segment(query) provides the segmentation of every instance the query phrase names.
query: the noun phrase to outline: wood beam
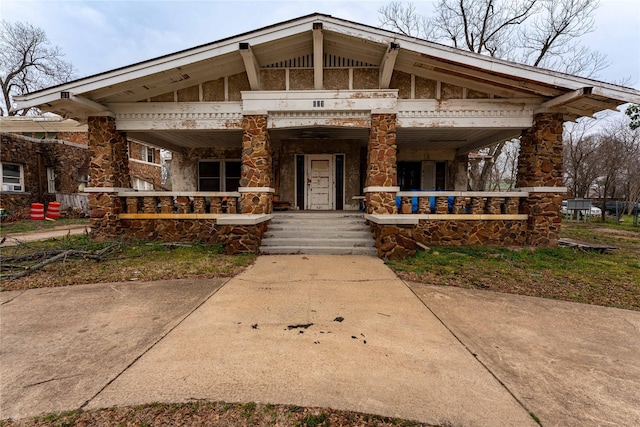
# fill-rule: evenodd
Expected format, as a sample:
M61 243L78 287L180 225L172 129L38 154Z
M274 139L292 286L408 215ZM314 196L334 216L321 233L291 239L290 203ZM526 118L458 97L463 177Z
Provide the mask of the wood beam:
M314 86L315 90L323 90L323 72L324 56L323 41L322 23L313 23L313 56L314 78Z
M399 52L400 45L394 42L391 42L385 54L382 59L380 64L379 83L379 87L382 89L388 89L389 87L396 60L397 56Z
M61 92L61 99L67 99L72 102L76 104L80 105L91 112L98 113L108 112L109 108L104 105L84 97L72 94L68 92Z
M552 99L541 104L539 108L541 110L548 110L560 107L583 98L591 93L593 88L589 87L585 87L580 89L572 91L556 97Z
M243 60L247 74L251 89L252 90L260 90L260 73L259 64L255 56L253 51L248 43L239 43L239 50Z

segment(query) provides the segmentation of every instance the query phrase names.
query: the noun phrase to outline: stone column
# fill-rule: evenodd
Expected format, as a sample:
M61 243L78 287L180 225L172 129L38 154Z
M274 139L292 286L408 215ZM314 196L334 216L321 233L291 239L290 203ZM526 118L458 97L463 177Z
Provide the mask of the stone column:
M118 188L131 188L131 181L129 173L126 133L117 131L114 118L106 116L88 117L88 136L89 154L91 159L89 172L90 180L88 187L92 237L96 239L102 239L116 236L122 233L118 214L125 212L125 203L115 194ZM95 188L105 188L104 193Z
M240 184L241 200L241 213L246 214L266 214L271 213L271 199L273 191L271 187L272 169L272 154L269 134L267 127L267 115L248 115L243 117L242 164Z
M561 201L566 190L563 186L563 149L562 145L563 117L561 113L541 113L534 116L534 125L522 133L518 160L517 187L529 193L529 197L524 201L523 212L529 215L528 222L528 244L535 246L557 246L561 225Z
M368 146L366 186L367 213L374 214L397 214L396 193L399 189L397 185L397 156L396 133L396 114L371 114L371 126Z

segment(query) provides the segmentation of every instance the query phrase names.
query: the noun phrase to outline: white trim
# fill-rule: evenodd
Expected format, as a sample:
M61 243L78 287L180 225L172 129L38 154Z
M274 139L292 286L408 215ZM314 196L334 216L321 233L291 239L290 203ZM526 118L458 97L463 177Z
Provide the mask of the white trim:
M147 161L143 161L138 159L133 158L129 158L129 161L132 162L144 164L153 166L157 167L161 167L162 166L161 164L153 163Z
M580 77L511 62L469 52L415 38L321 14L315 14L266 27L255 31L161 57L25 95L15 97L18 109L41 105L58 100L60 91L66 91L81 94L110 87L118 88L118 84L156 74L177 75L182 67L224 55L237 53L238 41L246 42L254 46L283 39L308 32L314 22L322 22L324 30L359 38L371 43L386 44L391 38L400 43L404 52L413 53L418 57L431 57L446 64L460 64L473 76L474 69L484 78L491 82L504 75L510 76L509 83L514 90L530 90L530 85L543 96L562 95L562 89L573 90L588 86L600 88L605 96L624 102L640 103L640 91Z
M528 215L524 214L435 214L388 214L384 215L372 214L365 214L364 217L367 220L377 224L390 225L418 225L420 220L437 221L443 220L470 221L486 221L501 220L524 221L528 220Z
M180 191L176 192L170 191L139 191L132 189L121 189L118 191L118 196L123 197L240 197L240 192L211 192L189 191ZM88 187L85 192L89 189Z
M274 215L272 214L228 214L217 219L216 223L220 225L256 225L260 223L268 221L272 219Z
M528 197L528 193L525 191L499 192L470 191L399 191L396 196L409 197L481 197Z
M275 188L269 187L239 187L238 190L239 193L275 193Z
M567 191L567 187L553 187L549 186L551 187L527 187L517 188L516 191L526 192L533 193L566 193Z
M86 186L84 190L85 193L113 193L126 192L126 191L130 192L135 191L135 190L131 188L121 187L92 187Z
M400 191L400 187L396 186L371 186L363 188L363 193L379 192L383 192L396 193Z

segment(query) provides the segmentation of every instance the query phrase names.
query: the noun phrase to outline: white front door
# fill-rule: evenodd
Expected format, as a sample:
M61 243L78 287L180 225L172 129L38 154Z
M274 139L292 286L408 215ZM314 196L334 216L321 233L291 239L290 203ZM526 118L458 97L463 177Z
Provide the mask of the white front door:
M311 210L334 210L334 175L334 155L307 155L306 163L307 177L307 193L306 197L307 203L306 209Z

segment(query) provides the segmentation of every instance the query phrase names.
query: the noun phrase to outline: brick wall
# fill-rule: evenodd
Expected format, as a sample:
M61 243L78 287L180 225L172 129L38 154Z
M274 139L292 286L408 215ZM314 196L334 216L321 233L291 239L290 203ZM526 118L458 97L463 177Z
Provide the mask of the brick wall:
M22 165L24 181L24 192L2 192L1 195L3 208L14 212L13 219L28 218L30 213L30 204L38 202L46 204L55 200L55 194L48 193L46 168L52 167L56 176L55 183L56 192L67 193L77 193L81 170L89 167L89 154L86 146L59 140L41 140L14 134L2 133L0 154L2 163L10 163Z

